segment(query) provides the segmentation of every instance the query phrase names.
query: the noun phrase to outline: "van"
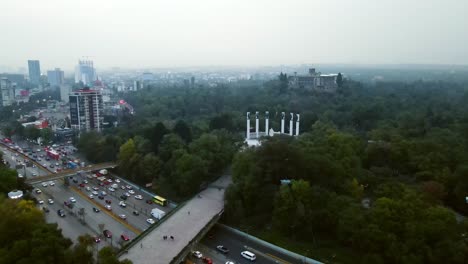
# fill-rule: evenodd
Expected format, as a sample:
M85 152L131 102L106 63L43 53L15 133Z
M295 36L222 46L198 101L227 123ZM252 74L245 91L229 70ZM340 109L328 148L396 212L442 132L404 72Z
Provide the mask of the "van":
M247 251L243 251L242 253L241 251L241 256L251 261L254 261L256 258L255 254L251 252Z

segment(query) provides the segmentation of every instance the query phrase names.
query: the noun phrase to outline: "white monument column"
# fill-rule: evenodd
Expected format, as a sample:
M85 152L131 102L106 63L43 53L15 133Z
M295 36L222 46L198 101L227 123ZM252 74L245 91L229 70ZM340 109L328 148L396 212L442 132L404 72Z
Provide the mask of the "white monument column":
M256 137L258 140L259 136L259 112L257 111L255 115L256 119Z
M265 113L265 136L269 136L269 113L267 110Z
M290 117L291 117L290 121L289 130L289 135L292 136L293 134L294 126L293 122L294 114L292 113L290 113Z
M246 122L247 120L246 136L247 139L250 139L250 112L247 112L247 116L246 114L247 119Z
M285 117L285 112L282 112L281 127L281 134L284 134L284 125L285 119L284 121Z
M296 125L296 136L300 135L299 134L299 126L300 122L299 124L300 120L300 114L296 114L297 118Z

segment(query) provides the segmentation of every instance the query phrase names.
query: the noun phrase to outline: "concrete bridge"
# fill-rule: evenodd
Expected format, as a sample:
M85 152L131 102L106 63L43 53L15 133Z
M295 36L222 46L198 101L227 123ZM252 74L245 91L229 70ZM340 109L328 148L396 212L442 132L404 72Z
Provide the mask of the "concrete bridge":
M122 260L127 258L134 263L143 264L164 264L175 263L179 264L191 250L192 246L196 244L201 237L217 222L224 209L224 194L226 189L231 183L231 175L224 175L190 200L181 205L178 209L153 230L139 239L135 240L129 248L118 257ZM173 240L170 239L164 240L162 236L174 236Z
M72 169L65 170L58 173L52 173L47 175L30 178L26 179L26 183L30 184L34 184L43 182L48 181L60 179L65 177L74 175L79 172L87 172L105 169L114 168L118 165L114 163L99 163L101 164L88 165L90 166L80 168Z

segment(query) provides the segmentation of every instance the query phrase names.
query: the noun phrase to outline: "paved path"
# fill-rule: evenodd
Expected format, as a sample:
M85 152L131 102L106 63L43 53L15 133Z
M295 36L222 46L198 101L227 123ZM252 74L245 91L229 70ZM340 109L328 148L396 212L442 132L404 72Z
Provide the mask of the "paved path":
M144 264L169 264L209 222L212 218L223 210L224 206L224 198L225 188L231 183L231 179L230 175L224 175L199 194L200 198L196 196L190 200L181 208L167 219L157 228L147 235L137 244L128 250L128 253L122 255L119 259L130 259L133 263ZM170 236L174 236L175 240L162 240L165 235Z

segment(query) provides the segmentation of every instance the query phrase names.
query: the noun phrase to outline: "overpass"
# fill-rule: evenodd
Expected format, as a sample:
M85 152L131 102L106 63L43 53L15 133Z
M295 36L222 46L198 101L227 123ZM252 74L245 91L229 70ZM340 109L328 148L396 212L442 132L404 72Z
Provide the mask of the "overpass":
M52 173L47 175L30 178L26 179L26 183L31 184L42 183L40 182L55 180L63 178L69 176L71 176L79 172L87 172L105 169L113 168L117 166L117 164L108 162L110 163L103 163L91 165L89 165L86 167L65 170L60 172L61 173Z
M136 239L127 250L119 256L119 260L128 259L134 263L143 264L160 264L179 263L191 250L192 246L198 241L209 228L217 222L224 209L224 194L226 189L231 183L231 175L224 175L201 192L178 208L164 220L159 225L144 236ZM174 240L168 239L164 241L163 236L174 236Z

